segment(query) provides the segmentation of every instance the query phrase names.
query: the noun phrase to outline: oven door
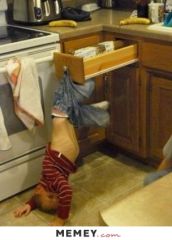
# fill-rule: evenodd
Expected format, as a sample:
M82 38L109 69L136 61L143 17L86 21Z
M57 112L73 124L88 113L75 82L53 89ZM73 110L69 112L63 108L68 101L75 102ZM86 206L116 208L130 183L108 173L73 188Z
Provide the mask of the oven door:
M39 76L39 80L41 93L43 112L44 110L45 123L43 127L36 127L32 131L28 130L18 118L15 113L14 110L13 100L11 88L8 82L7 78L6 73L0 73L0 106L2 110L4 121L9 137L12 146L11 149L4 151L0 150L0 172L22 162L25 162L29 160L37 157L43 155L45 146L49 140L51 129L51 108L54 90L57 86L57 82L54 69L53 62L51 61L41 61L42 53L41 51L41 57L40 57L38 53L32 54L34 59L36 58L39 62L37 65ZM44 55L47 56L47 53Z

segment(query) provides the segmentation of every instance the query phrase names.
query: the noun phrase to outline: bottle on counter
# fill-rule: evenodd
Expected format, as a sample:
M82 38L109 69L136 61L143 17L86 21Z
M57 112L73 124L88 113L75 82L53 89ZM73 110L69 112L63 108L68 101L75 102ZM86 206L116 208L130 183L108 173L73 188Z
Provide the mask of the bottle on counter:
M149 1L147 0L136 0L137 10L137 16L140 17L148 18L148 5Z
M172 26L171 21L172 23L171 19L172 17L169 16L172 16L172 1L166 0L164 0L164 26L170 26L171 27Z
M150 19L152 23L158 23L163 22L164 18L164 4L162 0L160 4L160 1L159 3L155 2L152 0L151 1L148 5L148 13L149 19Z

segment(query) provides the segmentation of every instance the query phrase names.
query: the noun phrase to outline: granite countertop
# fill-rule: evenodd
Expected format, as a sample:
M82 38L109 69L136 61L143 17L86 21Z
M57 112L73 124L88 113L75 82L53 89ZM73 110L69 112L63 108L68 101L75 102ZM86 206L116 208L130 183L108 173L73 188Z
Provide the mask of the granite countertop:
M91 17L92 19L91 21L79 22L77 27L76 28L66 27L50 27L47 25L36 27L42 30L53 32L57 32L60 34L60 38L61 40L73 37L81 36L82 35L92 33L103 31L116 32L116 33L127 34L134 36L146 38L153 39L163 40L167 42L172 42L172 31L170 32L161 32L147 29L147 25L134 24L130 25L120 26L119 24L120 20L121 20L130 16L131 12L131 11L112 10L110 9L101 9L91 13Z

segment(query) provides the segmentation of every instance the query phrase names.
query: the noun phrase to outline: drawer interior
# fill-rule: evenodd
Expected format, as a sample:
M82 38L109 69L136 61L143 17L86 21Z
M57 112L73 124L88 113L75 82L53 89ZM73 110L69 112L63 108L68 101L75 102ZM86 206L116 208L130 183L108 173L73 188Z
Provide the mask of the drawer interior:
M111 71L133 63L137 61L138 61L137 46L137 44L131 44L124 47L109 52L105 52L97 55L96 56L85 59L81 57L74 56L70 54L62 53L54 53L54 59L57 78L60 79L63 75L64 71L64 67L67 67L70 73L72 80L78 83L82 84L86 81L85 80Z

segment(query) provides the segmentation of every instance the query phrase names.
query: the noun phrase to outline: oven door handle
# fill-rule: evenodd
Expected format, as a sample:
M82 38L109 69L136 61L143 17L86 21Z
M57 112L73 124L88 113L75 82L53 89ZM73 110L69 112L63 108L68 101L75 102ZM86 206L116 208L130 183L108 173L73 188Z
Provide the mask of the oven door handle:
M38 64L45 62L48 62L53 61L53 55L50 56L42 57L35 60L35 63ZM0 67L0 73L6 73L7 72L6 67Z

